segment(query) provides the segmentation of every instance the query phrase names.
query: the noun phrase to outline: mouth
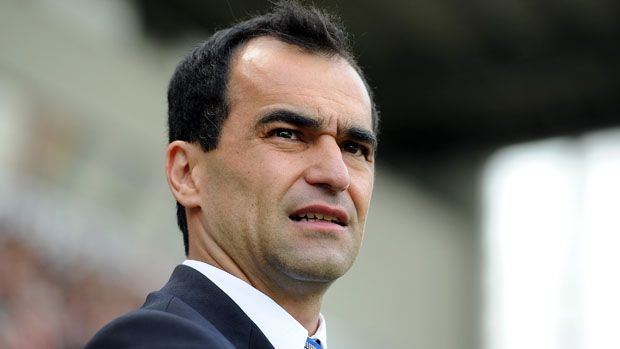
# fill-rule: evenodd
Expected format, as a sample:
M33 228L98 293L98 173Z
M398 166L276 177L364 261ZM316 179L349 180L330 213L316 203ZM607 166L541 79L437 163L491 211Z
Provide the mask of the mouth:
M348 226L348 218L347 214L343 211L339 209L335 209L321 206L313 206L311 207L307 207L303 209L298 210L289 216L289 220L290 219L297 222L321 222L335 224L344 227Z
M334 223L342 226L347 226L336 217L327 215L323 215L318 213L308 213L301 215L292 215L288 217L293 221L322 222Z

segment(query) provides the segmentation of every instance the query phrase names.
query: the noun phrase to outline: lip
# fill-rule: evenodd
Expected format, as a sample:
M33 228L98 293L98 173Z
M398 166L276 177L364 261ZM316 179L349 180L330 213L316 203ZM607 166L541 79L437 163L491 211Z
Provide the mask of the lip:
M346 211L342 209L335 207L327 206L329 205L314 204L296 210L291 213L289 217L297 215L302 215L308 213L319 213L319 214L332 216L337 218L342 225L334 223L324 222L314 222L316 223L325 224L330 224L347 227L349 223L349 217Z

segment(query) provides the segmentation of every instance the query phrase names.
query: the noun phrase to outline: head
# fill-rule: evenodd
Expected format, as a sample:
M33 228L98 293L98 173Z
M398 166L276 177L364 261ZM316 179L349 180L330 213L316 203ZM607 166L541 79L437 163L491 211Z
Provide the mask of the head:
M186 254L190 252L191 234L187 218L191 211L195 213L195 223L203 227L214 243L252 256L259 265L278 265L301 278L313 278L320 274L340 274L349 267L359 247L372 187L378 116L366 79L350 53L346 34L327 14L287 2L276 5L274 11L217 32L179 64L169 85L169 139L172 145L194 146L188 152L187 169L196 168L191 177L196 190L192 200L177 194L177 220L183 235ZM293 260L307 258L297 242L303 242L321 256L321 248L331 243L336 247L320 258L336 260L334 270L305 273L300 266L291 266ZM280 256L252 255L255 250L280 250ZM315 214L326 216L331 223L310 218Z

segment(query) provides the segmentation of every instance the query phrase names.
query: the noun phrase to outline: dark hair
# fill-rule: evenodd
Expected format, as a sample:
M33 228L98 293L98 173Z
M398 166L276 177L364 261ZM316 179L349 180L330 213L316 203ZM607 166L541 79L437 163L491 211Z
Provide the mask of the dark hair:
M217 147L221 125L228 115L227 88L230 61L235 49L251 39L260 36L270 36L299 47L310 53L321 53L331 55L338 55L346 59L359 74L365 84L371 99L372 109L372 127L376 134L378 126L378 115L367 80L351 53L348 36L335 17L315 8L304 7L295 1L281 1L275 5L271 12L236 24L229 28L217 31L206 41L196 48L179 63L170 81L168 92L168 114L169 142L180 140L199 144L205 152ZM189 239L185 208L177 202L177 217L178 225L183 235L185 254L189 253Z

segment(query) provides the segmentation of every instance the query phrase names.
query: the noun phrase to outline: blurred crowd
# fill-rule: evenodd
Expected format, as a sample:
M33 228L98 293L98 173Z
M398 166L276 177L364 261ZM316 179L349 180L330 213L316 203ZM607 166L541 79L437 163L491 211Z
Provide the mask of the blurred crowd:
M113 318L140 305L143 298L135 289L108 274L103 273L76 261L69 263L58 261L58 258L50 258L36 243L16 234L9 234L0 226L0 349L30 349L81 348L98 329Z

